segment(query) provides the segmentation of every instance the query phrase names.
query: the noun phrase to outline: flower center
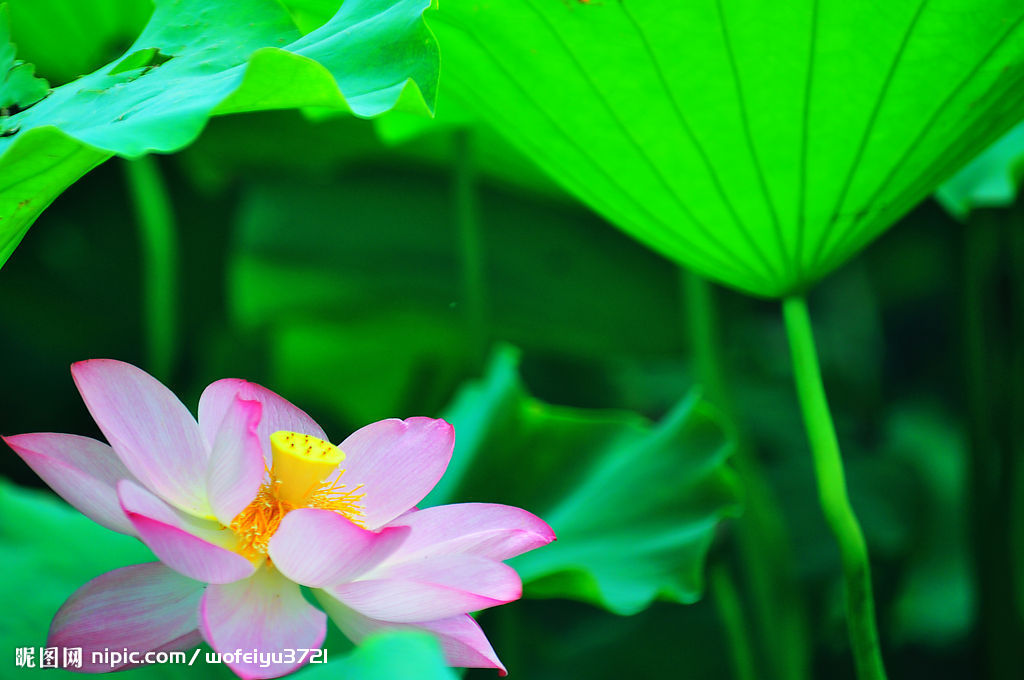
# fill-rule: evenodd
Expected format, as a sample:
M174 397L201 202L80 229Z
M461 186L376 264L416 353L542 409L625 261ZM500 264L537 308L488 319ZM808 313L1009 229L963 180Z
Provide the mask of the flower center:
M273 465L267 472L269 480L262 485L253 501L231 521L230 527L239 537L238 552L253 560L266 556L268 542L287 513L296 508L309 507L333 511L360 525L363 512L360 502L365 494L359 493L361 485L349 491L340 482L343 472L342 468L330 483L325 481L346 457L338 447L313 436L279 430L270 436Z

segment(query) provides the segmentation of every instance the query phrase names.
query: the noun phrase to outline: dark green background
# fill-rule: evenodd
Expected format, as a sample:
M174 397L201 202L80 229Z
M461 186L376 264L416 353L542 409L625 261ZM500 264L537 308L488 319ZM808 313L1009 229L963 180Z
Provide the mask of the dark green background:
M336 441L372 419L441 414L465 381L481 377L494 343L508 342L522 349L522 380L544 402L594 409L626 409L657 420L695 383L680 271L557 191L526 161L482 131L470 133L483 274L483 324L476 326L462 275L454 139L444 131L395 149L381 144L371 122L343 119L312 123L293 111L216 119L195 145L177 156L156 159L172 196L179 241L178 355L165 381L193 409L204 385L220 377L246 377L280 392L313 415ZM810 296L825 379L846 457L852 498L871 547L883 648L891 678L1007 677L1021 666L1021 488L1020 481L1024 245L1021 207L976 212L964 225L927 200L857 258L826 279ZM0 433L55 431L99 436L69 378L71 361L110 356L147 368L138 231L126 184L124 162L115 159L73 186L44 213L0 273ZM778 306L717 288L723 354L740 415L784 514L810 634L813 678L853 678L843 620L837 551L820 516ZM621 677L726 678L734 672L716 603L707 597L693 606L659 602L636 616L621 617L577 601L528 599L481 615L481 622L514 678ZM53 603L107 567L71 559L66 581L54 582L26 561L9 573L38 581L5 583L9 609L28 593L52 591ZM718 530L709 561L739 571L731 520ZM61 534L61 515L25 539L90 553ZM7 451L2 474L22 486L42 486L26 465ZM13 666L13 646L42 644L43 629L9 627L8 634L41 636L2 641ZM113 45L81 71L104 62L122 46ZM517 474L513 468L484 469L497 479ZM2 536L12 541L26 528L6 527ZM549 479L526 480L542 489Z

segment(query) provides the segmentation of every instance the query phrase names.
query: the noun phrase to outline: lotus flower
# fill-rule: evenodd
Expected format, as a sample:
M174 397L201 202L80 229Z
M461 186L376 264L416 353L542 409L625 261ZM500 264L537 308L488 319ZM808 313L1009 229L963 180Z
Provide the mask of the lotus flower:
M166 651L191 648L204 640L216 651L233 656L228 664L242 679L277 677L302 666L301 649L319 649L325 637L327 614L354 643L377 630L407 628L427 630L438 639L450 665L505 669L470 612L515 600L521 595L521 579L502 561L555 539L549 525L524 510L501 505L474 503L415 509L442 476L453 452L454 430L446 421L428 418L388 419L361 428L335 447L311 417L273 392L245 380L223 379L208 386L199 400L198 422L167 388L138 368L113 360L89 360L72 365L73 380L109 445L77 435L40 433L3 438L57 493L90 518L113 530L138 537L161 560L107 572L84 585L60 608L51 625L48 646L83 648L83 671L108 671L111 666L92 662L92 650ZM306 602L299 585L309 586L326 613Z

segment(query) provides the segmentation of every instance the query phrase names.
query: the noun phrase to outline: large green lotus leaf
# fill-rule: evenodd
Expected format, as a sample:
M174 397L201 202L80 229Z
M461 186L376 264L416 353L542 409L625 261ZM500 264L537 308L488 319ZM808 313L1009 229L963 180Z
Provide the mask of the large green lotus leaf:
M91 71L120 53L138 36L153 11L153 0L7 0L11 17L11 32L21 58L34 64L40 73L52 82L65 83Z
M34 65L15 59L16 47L11 43L9 27L9 11L6 4L0 4L0 107L1 115L6 117L10 109L23 109L37 102L48 94L49 86L46 80L36 77Z
M645 244L705 275L754 294L777 297L807 287L869 242L988 144L1020 120L1024 104L1024 6L1017 0L942 0L883 4L865 0L804 0L774 3L751 0L699 0L692 2L624 1L448 0L430 20L446 57L445 88L516 145L574 194Z
M496 351L486 378L463 389L445 415L457 432L456 451L447 473L423 505L459 501L497 502L523 507L547 520L559 538L555 543L512 560L532 597L567 597L591 602L621 614L635 614L657 598L686 603L696 602L702 592L704 559L720 519L737 513L737 482L726 462L732 446L707 405L695 394L684 399L656 425L633 413L595 411L547 405L528 395L518 376L518 352L506 346Z
M1024 123L1021 123L983 152L937 189L936 198L952 215L964 220L973 208L1007 207L1014 203L1024 177Z
M337 11L341 4L341 0L279 0L287 8L296 24L303 33L313 30L329 20Z
M185 0L160 2L144 32L122 58L58 89L29 109L3 120L6 137L0 138L0 255L5 260L38 214L74 180L113 154L129 157L178 150L194 140L211 115L271 109L303 107L339 110L367 118L394 108L428 112L434 99L438 64L437 47L421 16L431 0L349 0L325 25L301 37L284 7L272 0L222 1Z

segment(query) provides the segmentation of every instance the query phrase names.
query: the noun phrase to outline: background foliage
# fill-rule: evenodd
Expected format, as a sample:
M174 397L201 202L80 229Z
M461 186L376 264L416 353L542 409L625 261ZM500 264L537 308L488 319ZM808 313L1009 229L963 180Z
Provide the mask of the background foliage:
M837 551L820 516L777 306L721 289L713 292L721 321L720 345L743 434L734 433L693 389L699 374L687 320L689 299L676 266L626 236L576 200L583 191L622 198L584 178L570 194L553 182L499 130L478 123L455 88L447 99L442 79L436 124L395 113L373 121L288 111L264 111L211 119L190 147L155 162L173 205L176 293L163 364L152 350L152 296L127 162L116 158L72 186L42 216L0 272L0 432L60 431L99 436L74 389L66 366L85 357L116 357L158 372L192 408L206 383L229 375L267 384L310 412L336 440L369 421L389 416L446 415L457 425L454 467L429 502L484 500L517 503L552 521L561 541L516 563L528 583L526 600L480 615L481 622L514 677L740 677L746 667L756 678L852 677L844 629ZM826 280L810 295L825 376L847 458L851 492L872 550L883 647L892 677L1020 677L1024 581L1024 506L1021 496L1024 276L1024 209L1012 203L1022 167L1019 128L939 191L943 206L926 200L884 237ZM100 529L48 496L25 465L10 452L3 465L0 553L7 568L2 594L18 613L0 622L2 649L42 644L50 617L75 587L105 570L148 559L138 543ZM108 65L127 52L148 16L148 4L53 3L11 2L12 40L53 86ZM399 636L377 640L339 661L346 677L451 677L429 639ZM758 631L758 573L789 583L793 634L769 639L753 634L747 659L735 642L739 613ZM754 556L741 549L740 503L761 492L779 506L781 542ZM736 440L751 442L763 470L763 490L742 489L728 457ZM295 33L312 31L334 13L338 2L287 2ZM128 671L126 677L180 677L184 671L170 667ZM600 130L581 99L576 130ZM337 658L351 652L339 634L327 646ZM615 65L588 59L594 70Z

